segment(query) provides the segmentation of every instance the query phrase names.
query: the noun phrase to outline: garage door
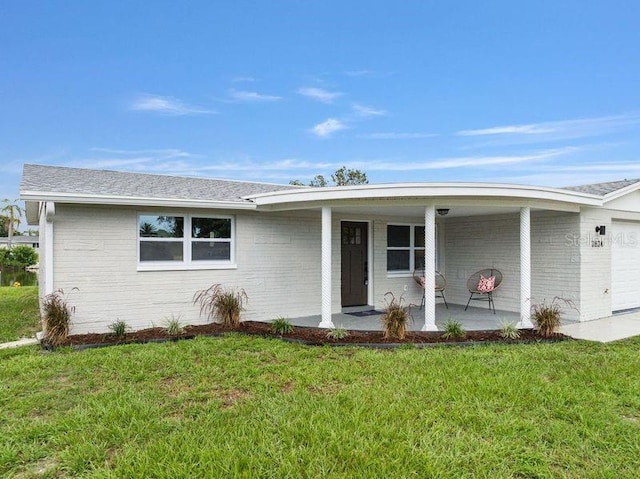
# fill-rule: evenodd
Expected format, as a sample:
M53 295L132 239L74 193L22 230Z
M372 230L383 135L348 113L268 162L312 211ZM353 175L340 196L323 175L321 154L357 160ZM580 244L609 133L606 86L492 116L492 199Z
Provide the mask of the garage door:
M612 310L616 311L640 307L640 222L613 222L611 234L612 250L612 283L611 287L612 303Z

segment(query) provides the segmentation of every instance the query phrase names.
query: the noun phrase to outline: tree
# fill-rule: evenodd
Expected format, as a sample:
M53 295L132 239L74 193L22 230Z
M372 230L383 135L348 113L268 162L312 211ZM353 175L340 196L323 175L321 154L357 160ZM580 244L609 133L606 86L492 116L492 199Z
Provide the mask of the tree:
M12 240L15 227L20 225L21 217L24 213L24 209L19 205L17 200L3 199L4 206L0 210L1 216L4 220L7 229L8 243L8 247L11 248Z
M23 267L30 266L38 262L38 254L34 248L24 245L19 245L9 249L0 249L0 266L8 266Z
M347 169L344 165L334 173L331 177L336 186L357 185L364 184L368 184L368 179L366 173L360 170L354 169Z
M349 169L343 166L330 176L335 186L344 186L351 185L368 184L368 179L366 173L357 169ZM323 175L317 175L309 182L309 186L316 187L323 187L330 186ZM297 180L291 180L289 184L297 186L305 186L302 182L296 179Z

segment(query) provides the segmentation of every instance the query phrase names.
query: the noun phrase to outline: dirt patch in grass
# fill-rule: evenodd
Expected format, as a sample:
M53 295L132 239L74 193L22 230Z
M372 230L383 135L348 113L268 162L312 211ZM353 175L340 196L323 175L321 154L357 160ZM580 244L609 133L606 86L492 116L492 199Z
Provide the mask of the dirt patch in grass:
M217 323L186 326L180 335L169 335L164 328L156 327L129 333L122 336L116 336L112 333L102 334L86 334L69 336L63 346L75 346L138 343L170 340L191 339L197 336L214 336L234 332L265 337L271 337L313 345L382 345L405 344L454 343L462 344L467 343L490 342L515 343L548 340L563 340L568 338L559 333L550 338L542 337L535 329L528 329L520 330L520 338L513 340L504 340L499 330L467 331L463 338L443 338L443 332L430 332L414 331L408 332L404 340L392 339L385 339L382 331L365 331L351 330L346 338L338 339L328 338L326 329L311 327L294 326L293 332L280 335L272 333L270 323L250 321L243 321L238 328L229 328Z

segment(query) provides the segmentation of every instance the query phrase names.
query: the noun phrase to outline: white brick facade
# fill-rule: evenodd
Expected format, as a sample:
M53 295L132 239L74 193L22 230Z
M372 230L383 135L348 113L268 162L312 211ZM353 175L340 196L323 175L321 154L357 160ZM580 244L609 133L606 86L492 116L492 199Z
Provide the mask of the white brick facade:
M268 320L279 316L292 317L320 314L321 305L321 226L319 210L288 212L241 212L201 209L202 214L227 214L235 217L237 269L162 271L137 271L137 213L142 212L185 214L190 210L88 206L57 204L54 225L53 267L55 271L53 289L63 288L75 310L71 333L107 332L111 323L121 319L134 329L158 326L173 315L187 325L206 322L192 302L194 293L215 283L244 288L250 298L243 319ZM579 312L567 310L567 317L585 320L611 315L611 302L607 289L611 281L611 246L595 247L588 238L595 236L595 225L611 225L611 210L588 208L579 213L533 211L531 220L532 302L559 296L574 301ZM520 303L519 214L438 218L439 268L448 279L447 298L450 303L466 304L468 297L465 281L475 271L489 267L498 268L504 275L504 282L494 295L497 309L518 312ZM390 290L397 297L403 294L407 304L419 304L422 293L411 276L391 277L387 274L387 225L393 222L422 224L423 219L341 214L334 211L332 218L332 313L341 311L340 224L342 220L371 222L369 242L373 260L369 266L370 290L369 304L377 308L384 307L384 294Z

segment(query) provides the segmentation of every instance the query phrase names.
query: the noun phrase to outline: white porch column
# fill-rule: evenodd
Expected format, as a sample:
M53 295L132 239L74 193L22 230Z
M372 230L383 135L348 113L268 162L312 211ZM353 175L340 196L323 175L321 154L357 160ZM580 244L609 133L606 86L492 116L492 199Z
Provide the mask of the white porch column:
M435 295L434 291L435 279L435 246L436 242L435 233L435 208L433 204L429 204L425 209L425 305L425 322L422 331L438 331L437 327L435 323Z
M520 321L517 325L518 328L532 328L533 326L530 318L531 314L530 306L531 296L531 239L530 216L530 207L522 207L520 210L520 235L521 263L520 282L521 286L520 297Z
M322 303L320 328L334 328L331 315L332 297L332 281L331 277L332 263L332 212L330 207L322 207L322 227L321 240L322 244L321 263L321 293Z

